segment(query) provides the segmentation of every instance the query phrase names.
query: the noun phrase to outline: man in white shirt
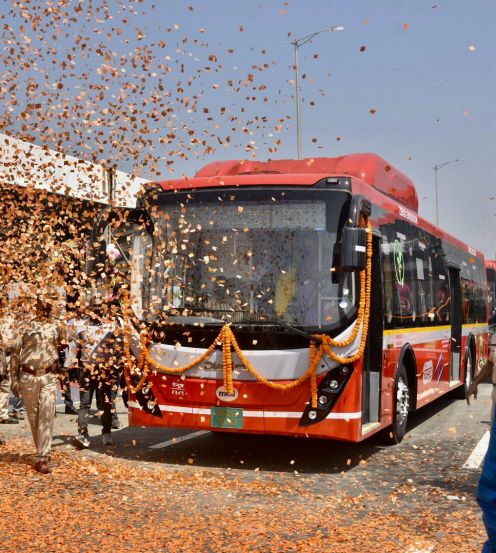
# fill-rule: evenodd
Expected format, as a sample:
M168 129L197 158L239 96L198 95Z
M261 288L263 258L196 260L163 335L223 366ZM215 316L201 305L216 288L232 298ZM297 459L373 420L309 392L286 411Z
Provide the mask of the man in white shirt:
M113 410L115 411L115 405L112 398L117 389L122 368L123 350L121 336L116 327L119 322L110 320L107 305L99 295L91 299L88 319L80 324L77 330L77 341L82 372L79 383L80 389L80 406L78 416L78 435L74 438L77 446L87 448L90 444L88 430L90 408L93 394L98 391L102 394L103 412L101 416L102 426L102 439L103 445L113 445L111 434Z

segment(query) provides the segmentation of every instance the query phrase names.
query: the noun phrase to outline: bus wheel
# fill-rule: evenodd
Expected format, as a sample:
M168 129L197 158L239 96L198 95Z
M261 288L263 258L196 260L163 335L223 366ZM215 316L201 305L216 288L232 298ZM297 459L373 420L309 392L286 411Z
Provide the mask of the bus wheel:
M394 403L393 422L392 427L386 430L388 443L393 444L397 444L401 442L406 432L408 419L408 415L410 408L410 391L408 385L408 380L405 366L402 364L398 369L395 381L394 394Z

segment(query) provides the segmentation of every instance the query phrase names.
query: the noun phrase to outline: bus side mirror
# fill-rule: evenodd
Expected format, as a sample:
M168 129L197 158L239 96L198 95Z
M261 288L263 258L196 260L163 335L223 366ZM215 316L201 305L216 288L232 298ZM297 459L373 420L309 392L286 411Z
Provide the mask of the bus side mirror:
M99 240L91 239L87 242L86 263L86 274L89 276L97 276L103 272L106 260L106 240Z
M341 261L340 268L344 271L360 271L366 269L367 255L367 229L363 227L355 227L345 226L342 232L341 247Z

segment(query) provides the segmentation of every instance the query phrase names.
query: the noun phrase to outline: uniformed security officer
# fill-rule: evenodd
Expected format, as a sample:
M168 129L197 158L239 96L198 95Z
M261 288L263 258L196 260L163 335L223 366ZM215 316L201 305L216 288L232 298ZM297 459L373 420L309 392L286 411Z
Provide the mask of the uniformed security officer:
M12 390L17 395L21 393L24 400L26 411L37 452L37 460L34 467L37 471L45 474L51 472L50 456L55 408L56 392L58 383L59 353L67 348L65 325L52 316L52 304L57 298L54 292L49 293L37 296L36 305L36 314L32 319L21 325L16 335L15 342L11 355L12 373Z

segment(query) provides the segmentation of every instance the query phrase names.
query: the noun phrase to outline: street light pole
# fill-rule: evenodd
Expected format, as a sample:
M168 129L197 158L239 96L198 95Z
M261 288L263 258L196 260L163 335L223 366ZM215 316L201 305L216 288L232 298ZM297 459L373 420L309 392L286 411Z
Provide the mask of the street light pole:
M299 74L299 70L298 41L293 41L294 47L295 69L295 88L296 110L296 122L297 144L297 159L302 159L301 133L300 118L300 105Z
M433 167L434 173L435 195L436 220L436 226L440 227L439 226L439 212L438 193L438 189L437 174L440 169L451 163L455 163L463 160L457 158L453 160L449 160L440 164L438 164Z
M295 74L295 90L296 112L296 122L297 144L297 159L302 159L301 129L301 121L300 98L299 71L299 47L307 43L320 34L326 32L332 32L345 30L343 26L334 26L311 33L299 39L295 39L291 44L294 46Z

